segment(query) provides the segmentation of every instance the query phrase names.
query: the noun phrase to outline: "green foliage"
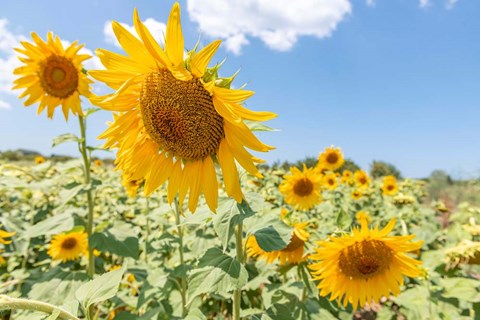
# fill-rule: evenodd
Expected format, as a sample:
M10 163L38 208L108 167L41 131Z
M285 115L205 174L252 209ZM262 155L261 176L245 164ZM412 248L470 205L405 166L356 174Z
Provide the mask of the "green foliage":
M370 166L370 176L374 178L380 178L382 177L391 175L398 179L402 178L400 171L392 164L382 161L378 161L374 160Z

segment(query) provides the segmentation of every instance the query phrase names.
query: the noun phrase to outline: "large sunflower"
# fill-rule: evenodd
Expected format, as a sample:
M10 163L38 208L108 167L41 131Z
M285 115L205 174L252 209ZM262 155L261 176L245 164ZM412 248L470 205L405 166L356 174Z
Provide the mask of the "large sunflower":
M304 260L304 246L310 235L306 229L308 222L295 224L290 241L284 249L275 251L267 252L262 249L258 244L255 236L249 237L246 244L247 250L247 254L252 257L259 257L266 260L269 263L273 263L278 257L281 265L290 264L296 264Z
M304 164L303 172L295 167L290 167L291 174L284 176L284 180L279 187L280 192L285 196L285 202L300 209L307 210L318 204L322 201L321 192L322 175L319 172L312 168L307 168Z
M65 262L69 260L73 260L83 255L86 255L88 251L88 238L87 233L83 232L71 232L69 233L65 233L54 236L51 241L48 250L48 254L55 260L61 260Z
M373 301L378 302L382 296L387 296L391 293L397 296L400 292L400 287L404 281L403 276L416 277L422 273L419 267L421 262L410 257L405 253L421 249L422 241L410 242L416 235L398 236L386 236L393 230L395 219L391 220L384 229L380 230L376 226L373 230L368 228L367 219L360 219L361 229L354 228L352 234L339 237L330 237L330 241L320 241L316 250L316 254L311 255L310 259L319 261L310 265L314 279L320 281L318 287L322 296L330 295L330 300L336 299L345 306L350 302L355 309Z
M49 118L53 117L55 108L62 104L62 110L65 118L67 121L70 110L74 115L83 115L81 107L80 95L88 97L90 94L90 83L93 83L82 71L82 62L90 58L90 56L85 54L77 54L84 45L78 45L76 41L65 49L58 35L54 37L52 31L47 34L47 42L43 41L36 33L31 33L34 43L23 41L21 43L24 48L16 48L15 50L23 55L19 60L25 64L15 69L14 74L21 76L14 83L13 89L25 89L19 98L29 95L29 97L24 103L25 107L39 102L38 115L47 107L47 114Z
M217 208L218 188L215 166L216 160L220 164L227 194L240 203L243 197L235 160L255 177L263 177L254 164L263 162L249 153L245 148L265 152L274 148L259 142L243 120L264 121L275 117L275 113L251 111L240 105L255 92L241 89L230 89L231 78L217 78L218 65L213 68L206 68L221 43L218 39L198 51L192 49L184 60L184 42L180 21L180 6L175 2L169 17L166 31L165 48L161 48L141 21L135 9L133 16L134 25L139 38L135 37L117 22L112 23L113 30L120 44L126 52L126 56L100 49L95 52L107 69L88 72L96 79L105 83L117 92L104 96L92 97L91 102L104 109L118 112L110 126L99 138L107 139L106 147L118 148L116 166L135 181L145 180L144 194L148 195L168 179L167 197L170 204L177 193L181 204L189 192L188 208L191 212L195 211L199 196L203 191L207 203L212 211Z

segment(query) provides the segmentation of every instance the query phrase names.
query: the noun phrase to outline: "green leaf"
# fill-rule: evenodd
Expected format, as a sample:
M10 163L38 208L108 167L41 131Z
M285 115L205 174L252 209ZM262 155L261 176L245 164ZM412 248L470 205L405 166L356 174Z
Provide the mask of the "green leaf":
M397 297L393 298L394 302L401 306L402 306L401 313L405 315L407 319L424 319L424 316L429 314L430 310L430 303L432 303L430 297L430 292L426 287L418 286L411 289L406 290Z
M217 215L214 217L213 222L214 228L222 243L224 250L228 245L228 243L234 232L234 227L239 224L243 222L243 220L254 215L255 213L248 204L244 201L239 205L235 200L231 199L223 199L219 201L219 206L217 210Z
M67 142L74 141L78 143L81 142L81 138L72 133L66 133L68 134L63 134L58 136L54 138L52 143L52 147L54 147Z
M72 229L74 225L74 221L73 217L70 212L53 216L35 224L27 229L22 235L19 239L33 238L41 236L47 236L61 233Z
M461 301L476 302L480 302L480 294L477 289L480 283L478 280L463 278L448 278L442 280L441 284L446 288L442 295L445 298L455 298Z
M132 229L131 225L121 222L117 222L109 229L92 235L89 240L93 247L102 252L109 252L124 257L130 257L137 259L139 255L139 243L137 235Z
M248 275L247 270L234 258L222 252L221 248L210 248L199 261L199 268L192 270L189 274L188 300L186 304L190 304L194 298L201 294L209 292L212 293L227 293L243 287L247 283Z
M352 217L345 210L341 209L340 210L337 217L336 222L339 229L344 230L351 226L352 221Z
M200 309L196 308L192 308L194 309L191 309L185 319L186 320L207 320L207 317L202 313Z
M260 228L252 232L255 237L258 244L264 251L269 252L284 249L288 244L292 236L292 229L280 220L278 219L270 219L267 225Z
M86 310L92 305L96 303L101 302L114 297L117 292L125 270L125 267L106 273L86 283L79 287L75 293L77 299L85 310Z
M261 122L259 122L248 120L244 120L245 123L250 130L255 131L266 131L270 132L277 131L279 130L270 127L266 125Z

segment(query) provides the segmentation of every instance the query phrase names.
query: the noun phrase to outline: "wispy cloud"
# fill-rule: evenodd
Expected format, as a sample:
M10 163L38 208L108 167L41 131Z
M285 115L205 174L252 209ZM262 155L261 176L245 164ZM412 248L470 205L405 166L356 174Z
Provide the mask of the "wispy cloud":
M454 8L455 4L459 1L457 0L447 0L446 5L446 9L450 10Z
M421 8L425 8L430 5L430 0L420 0L420 3L419 4Z
M258 38L270 48L279 51L291 50L301 36L311 36L322 38L330 36L337 26L352 10L349 0L304 0L300 1L282 0L273 1L263 0L232 0L227 2L223 0L187 0L187 9L192 20L198 23L202 33L214 38L221 38L225 40L226 49L236 54L240 54L243 46L249 44L249 38Z
M371 7L374 7L375 5L375 1L373 0L366 0L367 5Z

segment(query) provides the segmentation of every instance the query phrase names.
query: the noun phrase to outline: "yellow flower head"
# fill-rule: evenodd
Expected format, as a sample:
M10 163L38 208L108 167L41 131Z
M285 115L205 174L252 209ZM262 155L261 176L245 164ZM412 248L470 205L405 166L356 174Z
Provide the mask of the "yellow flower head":
M94 161L94 165L97 167L99 167L103 166L103 162L99 159L95 159Z
M370 179L365 171L361 170L357 170L354 174L354 179L356 183L359 188L364 188L368 187L370 183Z
M358 211L355 216L357 221L360 223L364 220L369 224L371 222L371 218L368 212L364 211Z
M132 198L136 196L138 188L139 188L143 181L134 180L130 177L124 174L122 177L122 184L129 197L133 197Z
M83 232L72 232L70 233L65 233L54 236L51 241L48 249L48 253L52 258L54 260L61 260L64 262L78 258L83 255L86 255L88 251L88 240L87 233Z
M292 232L292 236L288 245L284 249L276 251L267 252L262 249L258 244L255 236L250 236L247 241L247 254L251 257L259 257L266 260L269 263L273 263L278 257L281 265L290 264L296 264L304 260L304 245L310 236L310 235L306 230L308 222L295 224Z
M338 185L337 181L337 177L335 173L327 173L323 178L323 184L326 188L330 190L334 190L336 189Z
M41 164L45 162L45 158L42 156L36 156L35 159L35 163L37 164Z
M285 202L302 210L307 210L318 204L322 201L320 189L321 187L322 176L318 172L311 168L307 168L304 164L303 172L295 167L290 167L291 175L284 175L284 179L279 187L280 192L285 196Z
M325 149L319 156L318 163L319 167L323 169L324 170L329 170L333 171L338 169L344 164L345 160L340 148L336 148L333 146L330 147Z
M391 220L384 229L380 230L376 226L373 230L368 228L367 222L364 218L361 222L361 228L354 228L352 233L339 237L330 237L330 241L320 241L316 250L316 254L309 256L313 260L319 261L309 266L312 271L313 278L320 281L318 287L322 296L330 295L330 300L337 300L345 306L350 302L355 309L373 301L378 303L382 296L396 295L400 294L400 287L403 283L403 276L416 277L422 274L420 267L421 262L410 257L405 253L417 250L421 247L423 242L410 242L416 235L396 236L388 236L395 224L395 219Z
M191 50L184 60L184 41L180 20L180 5L175 2L169 16L165 36L165 48L159 46L134 9L133 20L138 38L117 22L112 23L113 31L127 56L100 49L96 52L106 69L88 72L92 77L108 84L116 93L91 98L91 102L106 110L118 112L110 126L99 138L107 140L106 147L119 149L116 161L117 167L134 180L145 181L144 191L147 196L168 180L167 199L171 203L178 192L180 205L189 193L188 207L191 212L195 212L200 194L204 194L207 204L212 211L216 210L218 199L218 184L215 165L217 160L222 171L226 192L238 202L242 201L243 196L240 185L236 161L252 175L262 177L255 164L263 162L248 152L246 148L256 151L266 152L274 148L259 141L243 120L264 121L277 117L275 113L251 111L241 104L255 92L241 89L229 89L233 78L218 78L218 66L206 68L220 45L219 39L198 50Z
M362 191L358 189L355 190L351 193L351 197L355 200L359 200L363 195Z
M13 236L17 232L7 232L3 230L0 229L0 244L9 244L13 241L9 240L5 239Z
M18 98L23 98L29 94L29 98L24 102L25 107L36 103L40 103L38 110L39 115L46 107L48 118L52 118L56 107L62 104L62 110L65 118L67 121L70 110L74 115L83 115L81 107L80 95L87 97L90 95L90 83L93 83L82 71L82 63L91 56L77 53L84 45L78 45L76 41L65 49L58 36L54 37L53 33L49 32L47 36L47 42L43 41L36 33L32 33L33 43L25 41L20 42L24 48L16 48L15 50L23 55L18 59L25 64L14 70L14 74L21 76L14 83L13 89L26 89Z
M393 176L387 176L383 178L382 192L383 190L383 195L392 196L393 196L398 193L398 186L396 178Z

